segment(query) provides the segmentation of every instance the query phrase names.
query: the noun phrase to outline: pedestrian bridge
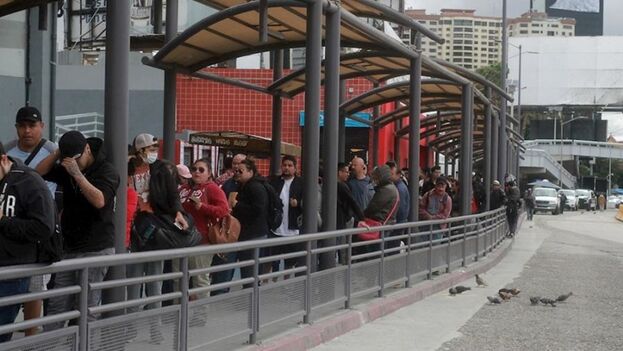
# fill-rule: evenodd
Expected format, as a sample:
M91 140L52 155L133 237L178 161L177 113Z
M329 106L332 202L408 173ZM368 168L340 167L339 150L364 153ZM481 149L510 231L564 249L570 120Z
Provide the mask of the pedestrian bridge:
M537 149L542 150L553 156L556 160L560 160L562 155L562 160L573 160L575 156L586 157L604 158L619 159L623 159L623 144L603 142L578 140L571 140L567 139L563 140L538 139L534 140L524 141L523 146L529 149Z
M520 162L521 172L525 175L531 174L546 175L546 178L557 181L562 175L562 184L568 188L574 188L576 183L576 177L566 170L550 153L543 149L537 148L538 144L534 144L534 148L529 148L528 146Z

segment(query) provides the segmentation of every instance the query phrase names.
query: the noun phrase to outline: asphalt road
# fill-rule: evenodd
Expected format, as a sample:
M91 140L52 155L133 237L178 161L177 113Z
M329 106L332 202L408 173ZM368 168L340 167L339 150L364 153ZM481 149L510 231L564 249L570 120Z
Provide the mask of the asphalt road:
M445 292L434 295L314 349L319 351L360 350L520 350L623 350L623 224L614 219L615 211L602 212L565 212L562 216L536 215L534 222L525 222L510 253L499 264L484 275L489 284L488 288L475 288L459 296L451 297ZM500 305L489 305L485 296L495 294L501 287L515 287L522 290L518 297ZM560 303L555 307L530 305L529 296L555 297L570 291L575 294L564 303ZM462 285L473 286L471 279Z

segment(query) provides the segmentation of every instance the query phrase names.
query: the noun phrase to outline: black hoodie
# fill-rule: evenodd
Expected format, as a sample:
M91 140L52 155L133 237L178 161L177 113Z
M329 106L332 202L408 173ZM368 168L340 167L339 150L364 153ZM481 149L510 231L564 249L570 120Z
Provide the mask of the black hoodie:
M48 241L53 232L55 223L55 206L46 184L36 172L26 166L21 161L8 157L14 163L9 173L0 182L0 208L3 216L0 220L0 266L33 263L37 262L37 252L38 242Z
M47 180L52 181L63 187L63 210L61 218L61 223L64 239L65 248L67 252L78 252L82 253L99 251L114 247L114 234L115 230L113 221L115 206L115 195L120 182L120 176L111 163L106 160L102 147L103 141L98 138L88 138L87 141L95 158L94 163L82 172L89 182L103 193L105 204L103 208L97 209L83 196L79 187L73 179L60 164L56 164L49 174L43 176Z

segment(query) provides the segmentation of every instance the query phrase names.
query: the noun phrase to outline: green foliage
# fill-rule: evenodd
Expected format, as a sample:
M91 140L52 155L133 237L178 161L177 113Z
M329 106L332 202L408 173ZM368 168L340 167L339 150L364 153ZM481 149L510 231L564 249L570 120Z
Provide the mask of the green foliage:
M482 67L477 69L476 72L495 84L499 87L502 87L501 70L501 63L497 62L488 66Z

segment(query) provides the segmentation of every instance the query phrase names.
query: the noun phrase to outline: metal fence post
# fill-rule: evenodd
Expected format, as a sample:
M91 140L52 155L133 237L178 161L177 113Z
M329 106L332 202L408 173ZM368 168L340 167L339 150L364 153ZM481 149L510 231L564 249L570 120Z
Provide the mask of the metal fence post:
M449 273L451 270L451 223L448 223L447 239L446 254L446 258L447 264L446 273Z
M405 260L406 264L406 271L405 269L406 275L405 288L409 288L411 285L411 269L410 265L411 259L411 249L412 241L411 243L412 234L411 229L407 229L408 233L407 242L407 255Z
M189 307L189 284L190 280L189 273L188 260L188 256L180 258L180 264L182 271L182 275L180 285L181 298L180 301L180 323L179 344L180 350L184 351L187 350L188 325Z
M474 261L476 261L477 262L479 258L479 252L480 246L479 244L480 232L478 220L477 218L475 219L476 223L475 227L476 229L476 237L475 254Z
M306 273L305 296L305 313L303 322L306 324L309 324L311 320L311 294L312 288L311 290L312 256L312 240L306 242L306 248L307 252L306 261Z
M79 307L80 311L79 326L79 351L88 351L88 292L89 288L88 275L88 268L83 268L80 272L80 285L81 289L79 297Z
M462 266L465 267L466 265L466 238L467 224L467 220L463 220L463 226L462 231L463 229L462 248Z
M379 290L377 294L378 297L383 297L384 283L384 269L385 261L384 263L385 253L385 231L381 231L380 233L381 237L381 253L380 260L379 281Z
M260 248L256 247L254 250L254 257L253 276L254 280L253 284L252 315L252 333L249 339L249 344L256 344L257 340L257 334L259 331L259 299L259 293L260 295L259 286L260 281L259 274L260 270L259 269Z
M352 233L348 237L348 241L347 258L346 256L347 264L346 278L345 284L346 300L344 306L345 309L349 309L351 305L352 285L351 281L352 279Z
M432 250L433 232L432 234L433 229L433 225L429 225L429 233L428 262L428 268L427 279L432 279Z

